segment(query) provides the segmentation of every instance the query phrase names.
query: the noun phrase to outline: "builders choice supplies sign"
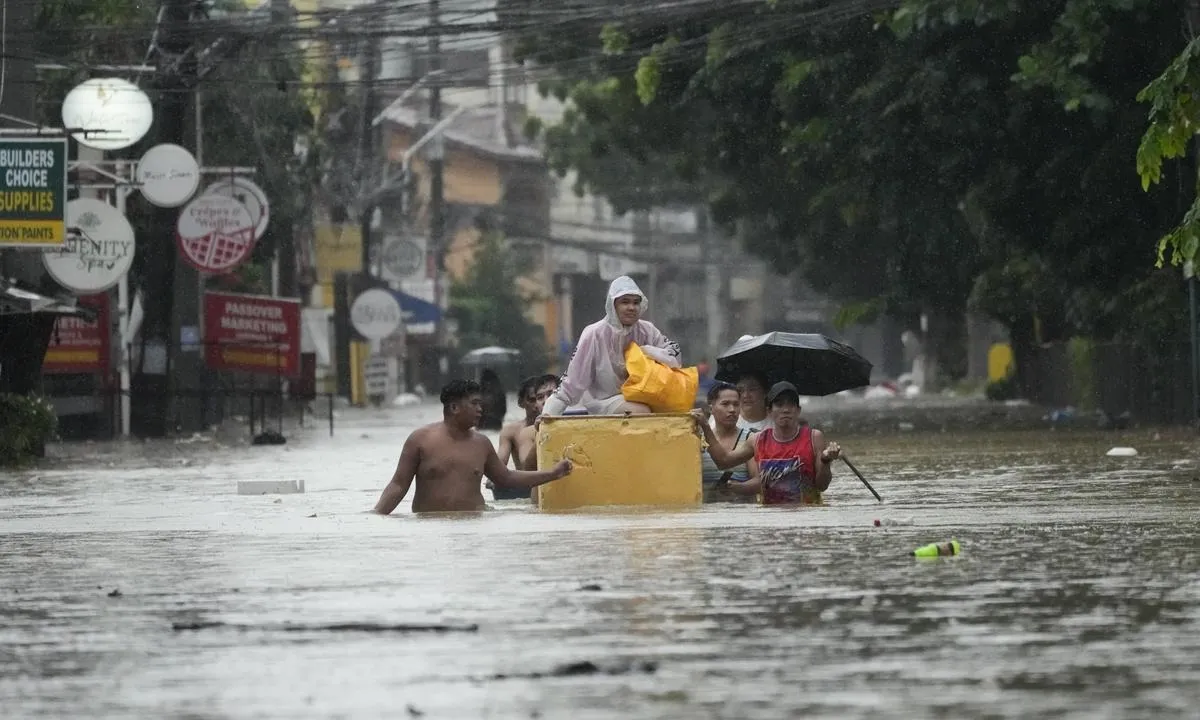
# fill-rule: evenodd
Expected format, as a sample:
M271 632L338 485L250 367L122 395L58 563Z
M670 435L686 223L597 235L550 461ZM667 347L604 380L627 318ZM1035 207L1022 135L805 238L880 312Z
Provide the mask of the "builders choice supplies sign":
M66 239L65 222L67 164L67 140L61 140L0 138L0 247L38 247L43 248L61 246Z
M293 377L299 375L301 338L300 331L300 301L266 296L206 292L204 310L206 364L210 369L254 372Z

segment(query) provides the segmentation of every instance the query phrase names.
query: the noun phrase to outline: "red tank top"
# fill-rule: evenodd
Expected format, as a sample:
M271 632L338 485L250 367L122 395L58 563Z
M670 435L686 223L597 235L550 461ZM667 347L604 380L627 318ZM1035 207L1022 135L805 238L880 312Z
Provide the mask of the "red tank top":
M787 442L777 441L774 428L768 428L759 433L755 448L755 455L762 484L762 504L808 504L821 502L821 494L816 485L816 458L811 438L811 427L804 423L795 438Z

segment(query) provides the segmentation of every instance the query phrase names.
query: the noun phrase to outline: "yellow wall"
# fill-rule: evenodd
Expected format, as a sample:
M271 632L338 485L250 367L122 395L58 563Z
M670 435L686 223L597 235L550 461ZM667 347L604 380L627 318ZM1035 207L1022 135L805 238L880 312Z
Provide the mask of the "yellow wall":
M453 203L498 206L502 197L502 184L500 168L496 161L447 145L443 170L444 192L446 202ZM389 161L398 165L402 160L403 153L410 145L413 135L406 129L393 127L388 136L387 148ZM419 194L423 197L429 197L429 181L427 165L421 153L417 153L411 164L413 169L421 179Z
M333 308L333 278L338 271L354 272L361 269L362 238L360 225L348 223L336 225L325 223L315 225L314 248L318 283L321 287L324 307Z

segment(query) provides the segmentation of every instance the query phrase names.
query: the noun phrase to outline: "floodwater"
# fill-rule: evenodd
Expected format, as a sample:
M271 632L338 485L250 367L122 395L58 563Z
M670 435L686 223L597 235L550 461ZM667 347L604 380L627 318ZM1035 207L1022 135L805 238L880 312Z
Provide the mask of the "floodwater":
M293 433L287 446L219 448L212 441L58 445L44 466L0 477L0 703L5 718L748 718L1194 718L1200 701L1200 472L1195 436L1155 437L1153 433L940 434L838 439L887 502L881 504L840 464L825 507L794 510L716 505L689 512L540 514L518 501L497 503L497 511L467 518L414 518L406 502L391 518L367 514L389 476L407 427L433 418L437 408L348 412L331 439L324 429ZM305 478L305 495L236 496L241 478ZM954 538L964 543L963 556L928 562L908 555L917 545ZM1105 458L1112 445L1137 446L1137 458Z

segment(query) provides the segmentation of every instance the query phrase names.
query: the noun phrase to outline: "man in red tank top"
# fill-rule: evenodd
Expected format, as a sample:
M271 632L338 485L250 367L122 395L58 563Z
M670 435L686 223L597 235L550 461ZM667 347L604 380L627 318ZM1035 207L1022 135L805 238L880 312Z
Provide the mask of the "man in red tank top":
M800 420L799 392L790 382L780 382L771 387L767 395L773 426L758 433L752 445L746 444L728 451L717 442L709 425L694 411L698 427L704 432L710 456L719 469L724 470L755 459L759 467L759 479L739 484L739 492L757 492L763 504L813 504L822 502L822 494L828 487L832 479L831 463L841 455L838 443L827 443L822 433Z

